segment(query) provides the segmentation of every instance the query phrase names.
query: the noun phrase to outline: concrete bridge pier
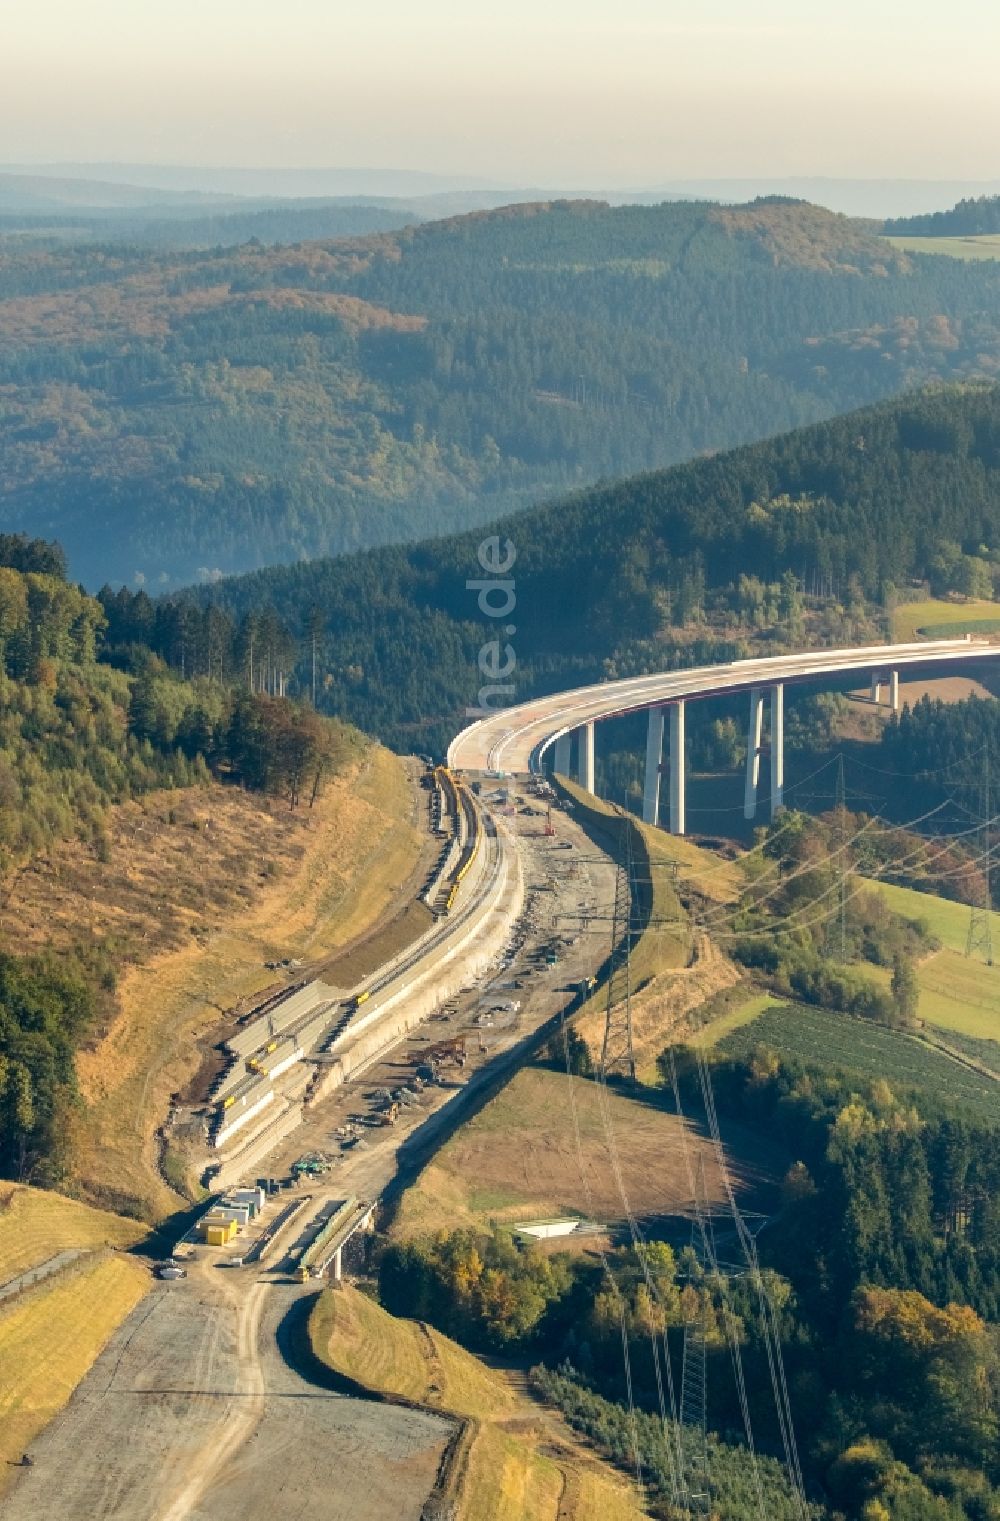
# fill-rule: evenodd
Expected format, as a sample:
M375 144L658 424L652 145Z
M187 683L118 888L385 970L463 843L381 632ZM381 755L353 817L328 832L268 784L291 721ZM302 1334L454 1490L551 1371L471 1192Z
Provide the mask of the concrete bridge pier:
M899 673L897 669L891 669L887 671L873 671L871 678L871 687L870 692L872 704L881 705L882 686L887 683L889 688L889 702L891 711L898 713L900 709L899 684Z
M669 831L675 835L685 835L686 829L685 723L685 703L682 699L670 705L669 806Z
M750 695L750 712L747 751L744 808L744 816L746 820L753 820L756 815L757 788L759 783L763 725L763 691L759 688L752 688Z
M776 683L770 687L770 810L772 820L783 806L784 762L783 697L783 683Z
M568 733L556 740L554 752L554 771L559 775L570 776L572 735Z
M664 724L664 711L661 706L649 709L648 722L642 821L655 827L659 822L660 779L662 763Z
M579 727L576 732L578 747L578 780L581 786L593 794L595 790L594 737L594 723L590 722Z

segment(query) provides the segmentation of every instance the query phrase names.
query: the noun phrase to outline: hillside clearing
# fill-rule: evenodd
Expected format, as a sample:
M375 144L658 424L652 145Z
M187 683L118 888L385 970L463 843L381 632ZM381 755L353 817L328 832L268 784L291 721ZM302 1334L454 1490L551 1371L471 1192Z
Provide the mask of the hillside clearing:
M74 1124L72 1177L75 1188L95 1201L155 1219L177 1206L177 1199L158 1173L154 1131L173 1094L189 1082L217 1038L221 1013L274 980L264 963L288 957L326 959L390 910L421 857L426 838L413 822L414 802L400 759L374 746L361 761L331 780L313 811L295 814L254 801L235 802L227 820L227 861L235 851L242 863L244 891L220 908L214 903L212 878L200 886L193 910L186 905L187 877L174 886L168 878L149 885L152 910L190 920L190 931L177 945L126 969L118 987L116 1018L100 1039L77 1056L77 1072L86 1107ZM129 862L119 859L105 870L129 872ZM201 851L190 851L196 871ZM208 835L220 833L214 819Z
M886 239L898 252L932 254L970 261L989 259L1000 259L1000 234L980 234L965 236L886 235Z
M111 1253L90 1264L65 1273L49 1287L30 1292L0 1314L0 1366L4 1371L0 1387L0 1492L10 1480L12 1470L6 1465L17 1461L36 1434L61 1410L110 1337L147 1291L151 1282L148 1269L131 1259Z
M713 1148L693 1126L656 1107L612 1088L605 1094L598 1083L537 1067L520 1071L502 1091L445 1144L402 1197L390 1232L396 1239L465 1225L487 1230L493 1222L508 1224L570 1215L614 1225L627 1214L614 1176L612 1140L630 1207L637 1216L688 1215L694 1207L687 1179L704 1167L706 1198L710 1203L725 1198ZM774 1149L733 1129L730 1165L735 1182L746 1190L782 1173L784 1162Z
M0 1284L68 1249L77 1248L127 1247L135 1244L145 1233L137 1223L47 1191L25 1186L0 1184Z
M518 1395L502 1372L492 1370L431 1326L394 1318L356 1289L346 1288L327 1292L316 1303L310 1321L310 1337L315 1354L341 1374L371 1390L412 1401L472 1422L448 1485L457 1521L500 1521L516 1516L519 1521L635 1521L644 1514L628 1484L590 1454L555 1414Z
M1000 632L1000 604L990 601L973 599L958 601L931 598L898 605L892 612L892 640L899 642L913 642L923 636L939 638L946 637L959 637L966 632Z
M880 882L878 889L891 911L907 918L924 920L933 935L945 949L965 953L970 919L970 906L931 893ZM996 944L1000 947L1000 913L994 910L991 914L992 933Z

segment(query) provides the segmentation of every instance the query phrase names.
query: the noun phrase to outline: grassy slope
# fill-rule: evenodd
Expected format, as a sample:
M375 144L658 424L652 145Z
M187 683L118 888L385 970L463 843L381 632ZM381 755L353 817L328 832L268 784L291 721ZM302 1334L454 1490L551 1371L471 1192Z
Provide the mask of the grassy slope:
M883 884L880 889L892 910L908 917L925 919L943 948L922 960L917 970L920 986L919 1017L926 1022L980 1040L1000 1040L1000 966L987 966L980 956L966 957L965 950L970 919L968 906L909 889ZM994 945L1000 954L1000 912L991 914ZM874 969L875 980L888 981L890 974L887 969Z
M609 1136L613 1139L630 1206L638 1216L689 1210L686 1154L696 1170L703 1158L709 1196L722 1198L721 1183L710 1145L688 1127L684 1132L674 1116L610 1088L604 1108L599 1084L547 1069L527 1067L442 1147L401 1199L391 1231L399 1237L464 1226L488 1227L492 1221L509 1223L575 1215L616 1223L626 1215L614 1174ZM781 1162L759 1146L746 1154L754 1166L780 1173ZM741 1160L732 1166L736 1177L747 1175L748 1165Z
M740 884L739 872L736 862L726 861L684 837L671 835L661 829L654 829L637 824L650 858L658 867L656 880L670 881L672 869L676 864L677 880L703 897L719 902L733 902L738 895ZM613 815L613 809L606 803L590 794L570 778L560 777L559 784L575 802L578 810L591 810L599 822Z
M486 1368L480 1361L434 1329L392 1317L365 1296L350 1288L325 1293L313 1310L309 1329L315 1353L338 1372L377 1392L400 1397L473 1421L473 1435L457 1503L457 1521L495 1521L515 1516L524 1521L630 1521L643 1515L629 1486L582 1450L557 1418L515 1394L503 1374Z
M692 934L679 892L718 903L733 902L739 893L738 867L691 842L633 821L637 886L650 920L631 953L633 1045L639 1076L645 1081L655 1079L655 1059L668 1041L682 1037L688 1014L708 997L736 981L739 974L705 935ZM562 776L558 785L574 800L577 818L590 820L600 841L606 820L615 828L615 815L611 807ZM601 1049L605 1024L606 990L600 992L574 1022L595 1057ZM617 976L614 991L616 1004L624 997L624 986Z
M12 1186L5 1194L0 1183L0 1284L64 1250L75 1248L93 1250L105 1247L126 1247L135 1244L144 1234L143 1228L134 1222L47 1191L23 1186Z
M245 819L238 850L254 867L241 897L220 907L209 898L195 917L197 931L145 964L128 968L119 985L118 1014L104 1038L78 1056L78 1075L86 1105L74 1138L74 1187L100 1202L126 1202L155 1218L171 1211L179 1202L157 1173L154 1131L173 1093L194 1075L222 1010L274 980L263 963L283 957L324 958L352 940L386 911L419 858L423 837L411 822L412 800L399 759L373 746L361 761L331 782L313 813L292 818L280 809L271 826L273 834ZM172 879L163 879L148 906L160 913ZM195 868L198 863L199 837L192 831L188 848ZM259 870L271 857L277 862L275 876ZM109 874L129 868L128 860L104 867Z
M13 1475L7 1464L17 1459L37 1433L61 1410L114 1331L146 1293L151 1281L147 1269L132 1259L114 1254L103 1255L52 1280L51 1286L33 1290L0 1313L0 1491Z
M982 234L981 235L940 237L906 235L888 236L886 240L897 250L903 253L922 253L944 255L964 260L1000 259L1000 234Z
M1000 604L989 601L972 599L960 602L931 598L919 601L901 604L892 613L893 640L899 642L913 642L926 633L928 637L957 637L966 632L1000 632Z
M751 984L746 984L746 1000L703 1027L690 1038L689 1044L701 1047L709 1047L717 1044L735 1031L750 1024L777 1001L774 995L755 992Z

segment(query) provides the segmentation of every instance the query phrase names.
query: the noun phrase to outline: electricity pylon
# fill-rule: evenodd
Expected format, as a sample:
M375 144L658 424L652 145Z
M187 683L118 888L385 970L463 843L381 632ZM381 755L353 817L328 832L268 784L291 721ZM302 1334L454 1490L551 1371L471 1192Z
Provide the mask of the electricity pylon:
M847 818L844 758L842 752L838 758L835 805L838 872L838 909L837 926L839 934L836 946L837 958L842 965L847 963L847 919L846 910L848 895L848 870L847 849L849 832ZM831 949L833 924L828 922L827 931L827 950Z
M987 965L993 966L992 941L992 876L990 856L991 846L990 822L992 814L990 748L987 742L980 781L978 815L979 828L976 835L985 885L981 903L972 903L970 910L970 919L966 947L966 957L981 952Z
M681 1503L687 1516L694 1517L707 1514L709 1509L707 1394L707 1345L706 1324L708 1307L705 1288L703 1284L695 1313L684 1321L680 1409ZM704 1160L702 1159L695 1185L695 1216L691 1231L691 1250L704 1276L712 1256L707 1229Z
M617 815L622 838L621 856L617 859L611 950L608 972L606 1018L601 1060L601 1077L605 1078L614 1073L623 1073L634 1081L636 1072L633 1044L631 1000L631 955L634 872L632 820L624 810L618 809Z

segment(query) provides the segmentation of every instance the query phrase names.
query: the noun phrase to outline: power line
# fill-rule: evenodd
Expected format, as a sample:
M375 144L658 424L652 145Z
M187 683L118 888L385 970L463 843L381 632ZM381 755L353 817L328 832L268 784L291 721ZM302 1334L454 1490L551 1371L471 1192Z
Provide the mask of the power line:
M993 966L992 933L992 876L989 859L991 845L990 834L991 808L991 761L990 748L986 745L980 781L979 806L978 810L981 827L979 838L980 856L986 858L986 864L983 871L984 883L981 902L971 904L970 919L966 947L966 956L970 957L980 951L987 966Z
M631 818L622 810L617 810L622 840L624 860L617 862L612 930L612 943L607 982L606 1015L600 1068L602 1080L612 1073L623 1073L634 1082L636 1074L632 1027L631 988L632 909L634 882L634 862Z

